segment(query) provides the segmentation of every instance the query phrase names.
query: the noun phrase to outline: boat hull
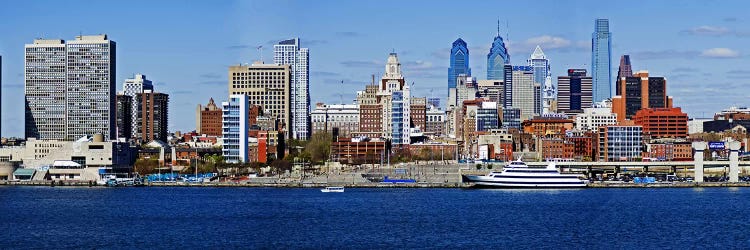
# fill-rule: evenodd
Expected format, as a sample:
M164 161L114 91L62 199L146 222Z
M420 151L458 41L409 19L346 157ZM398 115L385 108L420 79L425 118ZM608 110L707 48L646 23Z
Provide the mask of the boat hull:
M462 180L465 182L472 183L474 188L497 188L520 189L550 189L573 188L584 188L588 185L583 181L580 180L574 181L520 181L516 180L498 179L487 178L484 176L462 175Z

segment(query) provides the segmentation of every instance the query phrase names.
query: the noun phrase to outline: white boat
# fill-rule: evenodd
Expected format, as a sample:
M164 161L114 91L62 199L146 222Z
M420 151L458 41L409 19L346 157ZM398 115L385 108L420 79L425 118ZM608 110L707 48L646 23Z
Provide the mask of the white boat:
M556 168L554 163L550 162L548 166L544 167L530 167L520 160L512 161L500 172L491 172L486 175L462 175L464 181L474 183L476 187L505 188L581 188L586 187L587 181L579 179L579 175L573 174L561 174Z
M321 188L321 192L344 192L344 187L338 186L340 187L326 187L322 189Z

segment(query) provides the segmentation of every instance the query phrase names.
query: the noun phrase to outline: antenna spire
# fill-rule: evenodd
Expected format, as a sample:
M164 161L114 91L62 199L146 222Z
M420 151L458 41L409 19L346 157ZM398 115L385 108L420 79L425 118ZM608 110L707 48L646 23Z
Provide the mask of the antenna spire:
M498 18L497 23L497 36L500 36L500 21Z

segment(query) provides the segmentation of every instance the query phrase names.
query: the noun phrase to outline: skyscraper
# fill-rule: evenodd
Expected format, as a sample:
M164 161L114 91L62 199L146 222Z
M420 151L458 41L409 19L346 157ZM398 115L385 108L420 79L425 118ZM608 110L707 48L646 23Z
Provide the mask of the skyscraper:
M529 119L541 113L541 103L540 84L534 81L533 69L528 66L514 66L512 69L512 86L511 93L512 91L511 99L513 108L519 108L521 111L521 119L524 120Z
M609 30L609 23L608 19L596 19L594 32L592 34L592 61L591 65L592 69L593 89L593 102L600 102L603 100L611 98L611 34Z
M136 126L134 128L133 126L135 138L147 142L155 140L160 140L165 143L167 139L168 119L168 110L169 96L163 93L159 93L149 90L140 93L136 94L136 100L138 103Z
M391 139L393 144L397 145L406 144L410 144L410 135L409 131L411 122L411 99L409 86L406 83L401 70L401 65L396 53L390 53L385 66L385 73L381 79L380 88L377 95L379 97L382 109L382 126L385 138Z
M529 59L527 59L527 64L533 68L534 74L534 80L536 83L543 84L546 78L550 71L549 61L546 57L540 46L536 46L535 50L531 55Z
M116 97L116 124L117 129L116 132L118 138L132 138L132 127L133 123L131 119L132 119L132 107L133 97L122 94L118 94Z
M461 74L471 75L471 71L469 63L469 51L466 42L459 37L457 40L453 42L451 51L450 60L450 66L448 70L448 89L456 87L456 78Z
M672 98L666 94L666 78L649 76L648 70L636 72L632 77L624 77L620 79L620 91L621 95L613 97L612 106L613 113L616 113L618 121L626 119L631 119L639 110L649 108L672 108Z
M291 122L290 99L291 79L290 74L291 70L289 65L268 64L253 64L249 66L245 65L237 65L229 67L229 75L230 77L228 86L230 95L246 95L250 105L254 105L261 106L265 116L269 115L280 121L280 128L275 128L284 131L284 139L295 133Z
M500 36L499 29L499 24L498 26L498 32L496 36L493 41L492 45L489 52L487 56L487 80L499 80L504 79L505 73L504 67L506 64L510 64L510 56L508 52L502 37Z
M621 95L620 79L623 77L632 77L633 75L632 71L632 67L629 55L623 55L620 59L620 63L619 65L617 77L615 83L616 81L616 90L615 88L616 94L614 95Z
M138 94L154 90L153 86L152 81L146 79L146 76L141 74L137 74L130 78L126 79L123 85L123 90L122 94L128 96L132 97L130 112L131 110L131 116L130 120L132 124L131 123L131 128L136 130L134 134L138 134L137 128L139 127L138 121L139 113L140 107L139 109L140 102L136 100Z
M72 41L36 39L33 44L25 44L25 113L26 117L25 136L41 139L75 140L81 137L101 133L105 138L114 139L116 135L115 67L116 57L116 43L108 39L106 35L94 35L90 36L78 36Z
M567 76L558 76L557 108L557 112L568 114L577 114L582 113L584 108L588 108L592 107L592 77L586 75L586 69L568 69L568 73Z
M295 39L285 40L280 42L274 46L274 63L282 65L286 64L291 66L291 123L292 138L296 139L307 140L310 136L310 113L311 109L310 105L309 84L309 48L300 48L300 38Z

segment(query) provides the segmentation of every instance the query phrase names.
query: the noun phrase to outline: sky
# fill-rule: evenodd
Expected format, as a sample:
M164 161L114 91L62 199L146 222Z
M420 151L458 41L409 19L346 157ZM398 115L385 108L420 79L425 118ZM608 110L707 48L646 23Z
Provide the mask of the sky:
M262 60L272 64L272 45L281 40L299 36L302 46L310 49L310 92L312 103L351 103L359 90L369 83L373 74L379 79L383 73L388 53L397 52L403 67L403 75L412 86L412 96L439 97L443 103L447 97L447 73L451 43L459 37L468 42L472 72L477 79L486 79L486 57L501 20L500 34L505 38L513 65L524 65L536 45L540 45L550 61L552 77L564 75L567 68L591 68L591 38L596 18L609 18L612 35L612 77L616 76L620 55L629 53L634 71L648 70L652 76L666 76L668 95L674 96L674 104L694 118L711 117L713 113L732 106L747 106L750 99L750 52L746 46L750 40L750 19L745 12L750 6L748 1L622 1L449 1L407 1L389 0L367 1L110 1L7 1L0 2L0 55L2 59L2 137L24 136L24 115L23 47L37 38L73 40L79 34L106 34L117 43L116 88L121 91L124 80L139 72L154 82L156 91L170 94L169 131L191 131L195 129L195 111L198 104L206 104L212 96L218 103L228 96L228 66Z

